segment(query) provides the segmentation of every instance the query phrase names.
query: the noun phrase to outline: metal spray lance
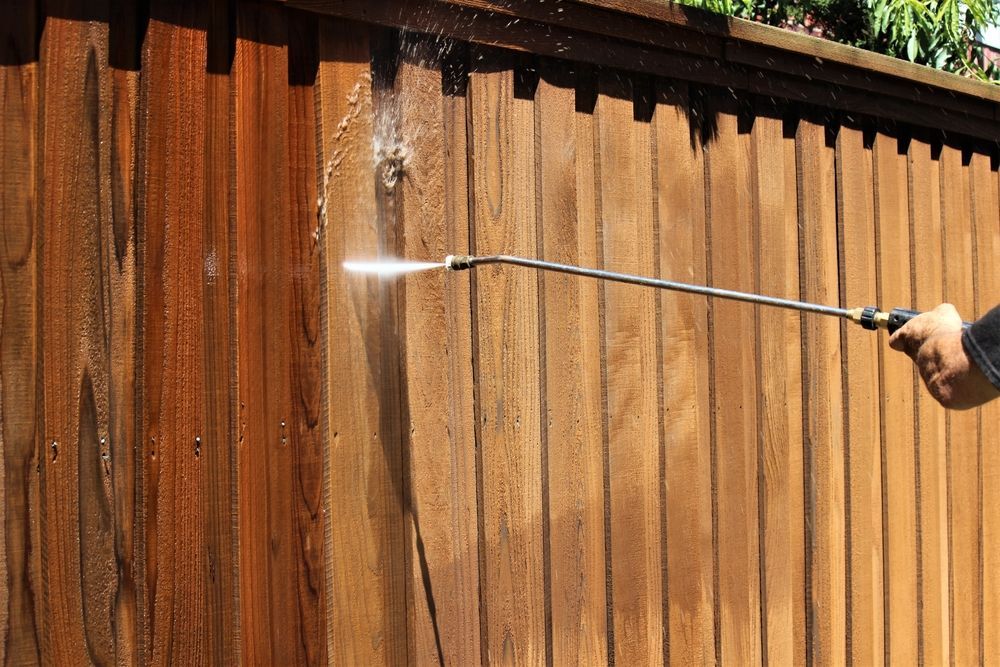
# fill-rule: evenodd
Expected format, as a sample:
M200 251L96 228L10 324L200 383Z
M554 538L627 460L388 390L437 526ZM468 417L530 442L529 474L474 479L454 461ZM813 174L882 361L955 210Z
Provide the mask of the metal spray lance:
M569 274L713 297L845 318L869 330L885 329L892 334L921 312L903 308L894 308L887 313L874 306L857 307L848 309L782 298L653 278L507 255L478 256L450 255L445 258L445 268L453 271L466 270L483 264L505 264ZM968 327L970 323L963 323L963 327Z

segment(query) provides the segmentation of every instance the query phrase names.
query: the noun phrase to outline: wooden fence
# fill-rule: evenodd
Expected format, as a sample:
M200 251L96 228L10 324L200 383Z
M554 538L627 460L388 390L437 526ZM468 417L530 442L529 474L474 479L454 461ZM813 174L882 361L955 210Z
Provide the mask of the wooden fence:
M1000 655L1000 405L946 414L920 387L907 358L888 350L884 337L825 318L507 267L381 281L344 273L341 260L385 255L436 260L451 252L511 253L832 304L930 307L949 299L968 320L1000 301L999 89L856 50L648 0L332 0L114 3L14 2L0 28L0 282L0 473L4 539L0 541L0 661L11 664L616 664L989 663Z

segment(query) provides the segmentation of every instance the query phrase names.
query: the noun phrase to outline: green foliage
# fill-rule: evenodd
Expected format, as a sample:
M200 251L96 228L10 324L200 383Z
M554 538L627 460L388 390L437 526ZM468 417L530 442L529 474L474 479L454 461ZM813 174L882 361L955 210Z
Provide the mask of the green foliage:
M677 0L682 3L712 11L804 32L941 69L1000 83L1000 71L983 58L982 47L975 40L976 36L1000 19L1000 0L778 0L774 2L763 2L759 0Z

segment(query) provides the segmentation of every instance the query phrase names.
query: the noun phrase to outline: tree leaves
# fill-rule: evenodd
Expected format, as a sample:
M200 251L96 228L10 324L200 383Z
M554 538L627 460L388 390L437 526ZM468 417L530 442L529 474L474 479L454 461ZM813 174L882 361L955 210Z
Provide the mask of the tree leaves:
M976 37L1000 19L1000 0L778 0L774 2L759 0L678 0L683 4L809 33L941 69L1000 83L999 70L984 57L982 46L976 42Z

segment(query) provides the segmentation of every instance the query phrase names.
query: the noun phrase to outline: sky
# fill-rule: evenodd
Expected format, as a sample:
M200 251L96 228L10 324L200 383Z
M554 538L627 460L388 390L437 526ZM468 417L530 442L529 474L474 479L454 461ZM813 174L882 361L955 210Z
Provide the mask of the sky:
M985 31L983 37L983 41L988 44L995 47L1000 47L1000 26L993 26L993 27Z

